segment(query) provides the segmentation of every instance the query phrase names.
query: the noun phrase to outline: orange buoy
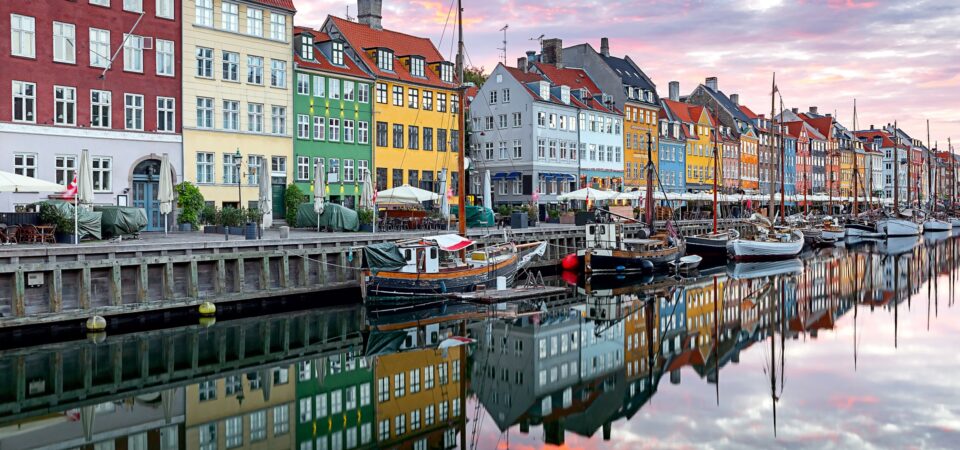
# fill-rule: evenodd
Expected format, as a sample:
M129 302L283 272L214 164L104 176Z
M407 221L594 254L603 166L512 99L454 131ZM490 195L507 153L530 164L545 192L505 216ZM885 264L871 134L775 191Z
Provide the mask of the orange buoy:
M579 261L575 253L571 253L562 259L561 263L563 270L576 270L579 266Z

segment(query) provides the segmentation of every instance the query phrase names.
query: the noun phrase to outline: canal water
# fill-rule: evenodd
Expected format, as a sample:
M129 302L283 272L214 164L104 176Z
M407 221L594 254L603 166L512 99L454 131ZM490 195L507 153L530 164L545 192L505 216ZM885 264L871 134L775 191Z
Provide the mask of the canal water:
M568 448L956 448L960 438L960 352L960 314L956 305L960 239L930 235L846 248L808 250L795 260L702 268L698 274L686 278L640 277L583 280L566 273L554 282L577 282L568 295L497 307L454 305L435 310L377 314L358 306L288 311L60 342L20 343L0 352L0 449L225 449L234 448L322 450L365 448L443 449Z

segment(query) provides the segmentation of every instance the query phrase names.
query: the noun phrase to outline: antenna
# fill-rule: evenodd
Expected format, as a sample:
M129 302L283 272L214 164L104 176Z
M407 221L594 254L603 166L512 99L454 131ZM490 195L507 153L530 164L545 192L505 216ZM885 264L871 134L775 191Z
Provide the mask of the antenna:
M509 24L505 24L499 31L502 31L504 36L502 41L503 47L497 49L502 52L503 62L506 67L507 63L507 31L509 27Z
M543 50L543 40L545 36L545 34L541 34L541 35L535 38L529 38L530 41L537 41L539 45L541 54L542 54Z
M350 4L346 5L346 17L345 17L347 21L353 21L354 19L354 18L350 16Z

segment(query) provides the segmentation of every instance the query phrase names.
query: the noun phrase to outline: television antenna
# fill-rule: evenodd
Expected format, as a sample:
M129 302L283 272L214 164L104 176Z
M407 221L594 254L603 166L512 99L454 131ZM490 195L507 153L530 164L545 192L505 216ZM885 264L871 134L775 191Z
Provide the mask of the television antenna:
M507 31L509 27L509 24L506 24L498 31L502 31L504 36L502 41L503 47L497 49L502 52L503 62L504 65L507 65Z
M545 36L545 34L541 34L541 35L535 38L529 38L530 41L537 41L539 45L541 53L542 55L543 49L543 40Z

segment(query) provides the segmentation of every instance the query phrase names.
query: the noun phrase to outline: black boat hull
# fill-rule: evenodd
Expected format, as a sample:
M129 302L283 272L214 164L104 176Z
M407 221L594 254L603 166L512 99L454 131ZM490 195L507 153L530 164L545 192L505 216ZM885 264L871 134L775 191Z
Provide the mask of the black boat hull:
M666 268L669 262L673 261L678 257L678 253L652 257L638 253L618 250L582 250L577 253L581 266L585 268L586 273L594 274L635 273L652 272Z

